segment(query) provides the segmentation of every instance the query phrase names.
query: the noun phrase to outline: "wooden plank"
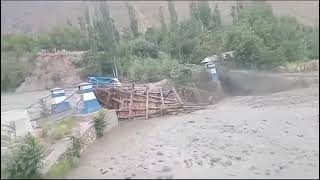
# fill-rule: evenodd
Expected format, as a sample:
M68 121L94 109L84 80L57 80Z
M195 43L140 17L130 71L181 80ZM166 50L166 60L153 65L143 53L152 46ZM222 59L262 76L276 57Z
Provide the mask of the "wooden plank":
M145 100L136 99L132 99L133 101L138 102L144 102L145 104ZM150 100L149 98L149 102L160 103L162 102L160 101ZM129 101L130 103L131 99L123 99L123 101ZM172 104L177 103L175 102L167 102L165 103Z
M121 102L123 101L116 99L118 98L112 98L112 100L116 101L116 102L124 104L123 103L125 102Z
M146 86L146 101L145 114L145 118L148 119L149 117L148 118L149 112L149 97L148 86Z
M163 116L164 102L163 96L162 87L158 88L160 89L161 99L161 116Z
M132 87L130 94L130 98L129 113L129 119L132 119L132 111L133 101L133 97L134 85L133 83L131 87Z
M149 95L149 97L159 99L161 99L161 97L152 95ZM177 101L174 99L168 98L164 98L164 100L171 101ZM146 97L146 95L142 94L133 94L135 95L143 97ZM150 93L149 92L149 94L150 94Z
M174 87L172 87L172 91L173 91L180 104L182 104L182 101L178 95Z

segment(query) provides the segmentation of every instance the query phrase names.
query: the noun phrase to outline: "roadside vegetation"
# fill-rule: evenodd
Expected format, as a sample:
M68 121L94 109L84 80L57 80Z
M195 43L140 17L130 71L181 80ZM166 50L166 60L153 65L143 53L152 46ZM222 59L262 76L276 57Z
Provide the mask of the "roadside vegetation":
M68 150L67 155L67 157L52 167L44 177L50 179L60 178L64 178L72 169L78 165L78 163L80 156L80 152L81 148L80 139L76 137L72 136L70 139L72 143L72 147Z
M96 136L99 138L103 136L104 131L107 125L106 120L106 114L105 110L101 110L96 116L94 119L94 124Z
M45 149L44 147L37 138L31 135L27 135L22 139L15 143L10 146L10 151L6 157L6 159L2 161L1 172L1 178L8 179L39 179L42 175L40 170L43 166L43 162L45 157Z
M69 117L71 118L64 119L59 122L50 122L44 126L42 132L41 136L47 143L51 143L55 141L59 140L66 136L71 134L73 129L78 125L78 123L74 117Z
M128 29L120 31L116 28L114 21L109 12L109 8L106 2L102 2L96 9L90 16L88 8L83 17L79 19L78 24L65 27L57 27L50 32L32 36L17 34L6 35L1 37L1 91L14 90L31 71L26 64L32 64L34 60L34 53L42 49L49 49L84 50L88 51L79 66L83 68L82 75L85 76L95 74L112 74L116 68L120 79L137 80L145 82L157 81L163 78L175 79L171 76L177 68L189 64L199 64L205 57L230 51L236 51L233 60L238 67L244 68L268 70L281 65L291 64L319 58L319 28L309 27L301 24L294 17L278 17L273 14L271 6L263 1L255 1L248 5L240 1L231 8L232 24L226 26L221 18L219 7L216 5L210 9L208 1L190 2L190 17L179 21L173 1L168 1L169 21L165 20L162 7L159 7L160 26L148 28L146 32L141 32L138 26L138 21L135 10L130 3L125 4L128 9L130 25Z

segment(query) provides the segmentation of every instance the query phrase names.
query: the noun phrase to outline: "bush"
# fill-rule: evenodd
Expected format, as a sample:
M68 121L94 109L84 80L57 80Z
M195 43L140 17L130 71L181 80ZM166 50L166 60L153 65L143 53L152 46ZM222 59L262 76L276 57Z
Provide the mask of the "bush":
M74 136L71 137L72 144L71 157L75 157L78 158L80 157L81 145L80 139Z
M129 42L129 44L132 50L133 55L141 57L148 57L157 58L158 56L158 50L156 46L154 44L147 41L141 38L134 40L131 42Z
M76 118L72 117L67 119L62 120L59 122L55 122L48 124L43 128L42 133L42 138L50 142L55 141L61 139L72 132L72 130L77 124Z
M161 52L159 58L154 59L152 58L144 58L133 57L129 66L127 70L129 79L134 80L138 80L146 82L152 82L162 80L162 79L170 77L170 72L174 66L175 67L178 63L177 60L172 58L166 54L162 53Z
M74 166L74 161L73 161L70 159L67 159L63 160L56 165L50 169L46 176L46 177L51 179L52 178L62 178L66 176Z
M43 117L48 117L46 116L50 115L50 111L48 106L45 100L44 99L40 99L39 101L40 111L40 116Z
M71 170L73 168L78 164L78 161L80 157L80 150L81 148L80 139L74 136L73 136L70 138L72 142L72 147L69 151L67 155L67 158L61 161L56 165L52 167L46 175L47 178L64 178Z
M43 161L45 157L45 150L44 146L42 146L36 138L29 134L24 139L23 137L22 142L12 149L12 153L8 158L7 162L1 165L5 166L3 171L5 174L3 177L11 179L25 179L40 178L41 176L40 169L41 169L43 165Z
M94 119L94 125L97 138L98 137L102 137L103 135L104 129L105 129L107 124L106 123L105 119L106 115L106 114L103 110L101 111L100 111Z
M199 65L189 64L180 64L176 66L175 66L171 72L170 71L170 76L173 81L178 84L185 85L187 85L191 83L197 83L200 79L201 77L199 76L205 76L201 73L203 73L206 75L207 75L205 72L205 68Z

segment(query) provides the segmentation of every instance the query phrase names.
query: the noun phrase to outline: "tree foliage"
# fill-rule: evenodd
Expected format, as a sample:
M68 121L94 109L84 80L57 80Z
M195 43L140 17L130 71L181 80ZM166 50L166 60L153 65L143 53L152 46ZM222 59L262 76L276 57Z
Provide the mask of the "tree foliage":
M214 8L213 14L212 17L212 26L215 28L220 28L222 26L222 22L221 18L220 11L217 4L216 4Z
M161 26L161 32L163 33L167 33L167 26L166 25L164 16L163 11L161 5L159 8L159 15Z
M208 1L199 1L198 4L198 8L199 18L202 23L202 24L205 28L209 27L210 23L211 23L212 17L211 9L209 5Z
M271 5L264 1L256 1L249 4L238 1L231 8L231 14L233 22L231 25L223 25L219 8L217 4L211 10L208 1L190 2L190 17L179 21L174 2L168 1L169 23L166 25L162 8L159 6L160 27L151 27L143 34L138 32L138 20L134 7L127 3L130 22L130 27L122 31L121 37L110 14L108 4L104 1L96 8L86 8L83 18L78 18L80 28L74 25L65 27L58 27L49 32L34 36L19 34L1 36L1 49L3 53L1 57L1 90L12 90L18 86L30 72L26 65L31 63L34 58L20 59L26 54L31 54L43 48L47 49L88 50L80 64L83 76L110 74L117 70L122 79L140 79L144 81L152 81L164 77L170 77L169 72L174 68L173 64L198 64L207 56L217 55L229 51L235 51L234 63L240 67L266 69L290 62L302 61L319 58L319 29L303 25L294 18L290 17L278 17L273 14ZM170 65L169 69L165 67L166 63Z
M102 137L103 135L104 129L105 129L107 124L105 119L106 117L106 115L104 111L102 111L104 110L100 111L94 119L94 125L97 138L98 137Z
M138 22L136 15L136 11L132 5L127 2L126 4L128 11L129 16L130 24L131 31L135 38L136 37L139 35Z
M173 26L177 25L178 21L178 18L174 3L175 2L171 0L169 1L168 2L168 8L170 16L170 20L171 26Z
M42 176L40 171L43 165L43 161L45 157L44 155L45 151L44 147L42 146L36 138L31 135L27 135L27 136L23 138L21 142L16 145L13 149L12 148L11 155L9 155L8 159L4 165L4 173L5 173L4 177L10 179L30 179L39 178Z

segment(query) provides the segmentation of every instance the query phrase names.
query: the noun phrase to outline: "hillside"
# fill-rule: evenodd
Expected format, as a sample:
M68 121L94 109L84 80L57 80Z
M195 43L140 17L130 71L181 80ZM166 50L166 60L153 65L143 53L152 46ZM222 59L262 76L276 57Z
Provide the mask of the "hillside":
M77 18L83 15L83 10L86 5L95 6L98 2L89 2L71 1L65 2L49 1L45 2L31 1L1 1L1 33L24 32L31 33L47 31L53 27L58 25L65 24L69 21L73 24L77 24ZM301 22L307 25L315 26L319 26L319 1L271 1L269 2L272 6L275 14L280 16L285 15L294 16ZM167 3L166 1L131 1L131 2L139 12L140 21L144 21L151 25L158 25L158 10L159 6L163 6L165 18L168 18ZM121 29L128 26L128 16L127 9L124 1L111 1L107 3L110 5L110 13L115 19L117 27ZM235 4L235 1L210 1L210 6L213 8L216 2L220 9L223 20L227 24L231 22L230 10L231 6ZM188 16L189 16L189 5L190 1L176 1L175 4L180 20Z
M16 92L34 91L38 90L51 89L55 87L65 87L74 86L82 81L79 74L80 70L75 67L75 63L80 60L84 52L57 52L54 53L39 54L36 59L36 63L33 71L29 77L26 77L25 81L21 84L19 88L16 89Z

